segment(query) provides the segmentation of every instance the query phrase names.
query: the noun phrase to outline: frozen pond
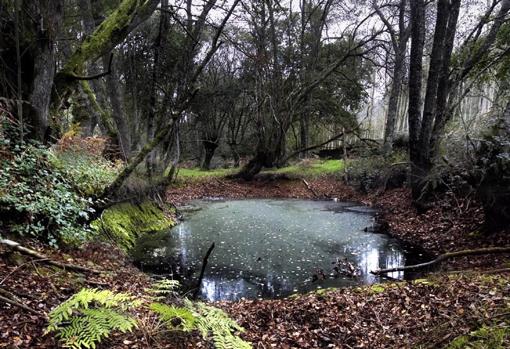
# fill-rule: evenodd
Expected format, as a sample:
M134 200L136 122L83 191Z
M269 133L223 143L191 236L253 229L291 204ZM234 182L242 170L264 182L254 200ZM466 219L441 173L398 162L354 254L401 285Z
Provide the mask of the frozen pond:
M353 204L328 201L259 199L253 200L213 201L196 201L191 204L195 209L187 213L184 221L165 234L144 239L137 247L138 262L145 269L172 271L180 275L186 280L196 280L200 271L202 260L211 243L216 243L210 258L200 292L203 299L210 300L232 300L242 298L276 298L321 288L367 284L382 281L370 273L371 270L407 264L416 262L415 254L407 251L395 240L385 235L365 232L365 228L373 226L374 212L369 208ZM409 276L402 273L391 273L390 277L399 279Z

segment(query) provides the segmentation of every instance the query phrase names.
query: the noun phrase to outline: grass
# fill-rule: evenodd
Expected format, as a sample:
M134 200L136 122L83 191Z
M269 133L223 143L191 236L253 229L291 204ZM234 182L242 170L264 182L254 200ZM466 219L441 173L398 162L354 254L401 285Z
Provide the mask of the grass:
M326 175L331 175L338 174L344 168L344 164L342 160L306 160L293 165L281 168L275 169L271 169L263 171L262 173L275 174L286 174L290 176L303 177L307 178L312 177L318 177Z
M287 166L282 168L268 169L261 172L265 174L285 174L290 176L310 178L337 174L344 168L344 164L342 160L305 160L293 165ZM197 180L214 177L218 178L233 174L240 170L238 168L230 168L226 169L220 168L207 171L199 168L180 168L178 174L179 179Z
M224 177L228 175L232 174L239 170L238 168L229 168L225 169L221 168L209 170L203 170L199 168L180 168L178 173L178 177L182 179L197 179L195 180L211 177Z

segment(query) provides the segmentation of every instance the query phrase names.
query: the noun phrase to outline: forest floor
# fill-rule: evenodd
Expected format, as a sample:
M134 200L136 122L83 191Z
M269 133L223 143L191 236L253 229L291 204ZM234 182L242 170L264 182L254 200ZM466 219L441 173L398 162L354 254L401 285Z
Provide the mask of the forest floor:
M507 270L495 273L494 269L510 268L510 257L505 255L495 255L444 262L440 271L465 270L461 273L435 273L425 280L324 291L278 300L247 300L215 303L235 318L247 330L242 336L257 348L438 348L442 347L465 348L469 340L473 348L486 348L488 342L496 348L510 347L510 274ZM434 255L444 252L484 246L510 246L510 233L504 232L489 234L483 232L483 210L473 201L458 202L452 197L443 197L426 213L419 216L411 204L409 190L397 189L363 195L330 176L291 178L270 173L253 182L229 179L219 176L207 176L197 179L181 181L179 185L168 190L167 199L180 206L194 199L213 197L236 198L298 198L354 201L380 208L379 220L385 224L389 233ZM78 250L70 250L65 254L57 253L43 245L26 241L28 245L53 259L105 270L99 275L78 274L45 265L44 261L30 259L0 248L0 289L7 290L24 304L36 310L37 315L0 302L0 348L55 348L57 340L50 335L42 336L46 323L45 315L55 306L83 287L95 287L131 293L141 297L151 281L148 276L134 268L125 254L103 244L90 244ZM132 333L114 335L98 347L103 348L211 348L210 343L201 340L197 334L163 333L156 331L146 313L139 311L140 328Z

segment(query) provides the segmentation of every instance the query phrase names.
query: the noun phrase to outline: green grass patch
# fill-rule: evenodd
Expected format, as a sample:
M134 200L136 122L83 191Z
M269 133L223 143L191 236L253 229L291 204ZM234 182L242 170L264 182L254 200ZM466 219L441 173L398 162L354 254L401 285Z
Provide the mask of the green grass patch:
M262 170L261 174L284 174L292 177L307 178L312 178L330 175L340 174L344 167L344 162L341 160L305 160L298 163L286 167ZM185 180L199 180L207 178L219 178L234 174L238 172L241 168L222 168L207 170L203 170L199 168L180 168L178 174L178 179Z
M303 177L316 177L339 174L343 170L344 164L342 160L306 160L296 164L281 168L275 169L271 169L263 171L262 173L273 174L285 174L290 176Z
M221 168L209 170L203 170L199 168L180 168L178 174L178 178L185 179L200 179L212 177L224 177L228 175L236 173L240 168L226 168L228 169Z

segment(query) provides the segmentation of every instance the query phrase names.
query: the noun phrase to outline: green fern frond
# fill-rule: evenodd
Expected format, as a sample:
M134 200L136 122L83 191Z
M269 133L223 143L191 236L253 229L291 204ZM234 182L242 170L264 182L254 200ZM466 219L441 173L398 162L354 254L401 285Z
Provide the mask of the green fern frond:
M154 300L161 300L165 298L169 295L175 294L176 290L181 286L178 280L163 279L156 282L148 289L145 290L152 295Z
M244 333L244 329L240 326L221 309L199 302L193 303L186 299L186 306L194 311L196 318L196 327L204 338L208 338L210 333L211 334L214 344L217 349L248 349L252 348L251 344L243 340L234 333Z
M171 306L165 304L157 303L150 304L150 309L155 312L159 316L160 320L164 322L170 330L175 330L175 329L184 331L189 332L195 329L196 318L192 312L187 308Z
M83 289L74 295L54 309L49 315L49 325L44 333L56 332L65 347L77 349L84 348L95 348L97 342L108 336L113 331L117 330L123 332L132 331L137 325L136 320L132 317L124 313L128 310L134 308L142 304L132 296L122 293L114 293L107 290Z

